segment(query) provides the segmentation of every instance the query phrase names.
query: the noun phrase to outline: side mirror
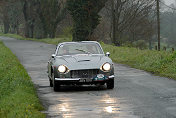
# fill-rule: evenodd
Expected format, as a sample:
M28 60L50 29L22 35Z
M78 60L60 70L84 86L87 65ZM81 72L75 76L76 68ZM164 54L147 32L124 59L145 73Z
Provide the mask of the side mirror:
M110 52L108 52L104 55L108 57L110 56Z
M54 58L55 58L56 55L54 54L53 53L51 57Z

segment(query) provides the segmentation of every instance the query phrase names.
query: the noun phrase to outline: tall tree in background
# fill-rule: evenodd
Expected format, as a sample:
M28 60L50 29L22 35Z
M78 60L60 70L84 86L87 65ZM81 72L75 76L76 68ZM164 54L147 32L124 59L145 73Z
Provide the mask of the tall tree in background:
M108 0L68 0L67 3L67 7L69 11L72 16L74 24L73 29L73 39L74 41L91 40L89 39L94 30L99 23L99 20L100 16L98 14L99 12L105 4L105 2Z
M66 10L66 9L64 5L64 1L62 0L39 0L39 5L38 12L37 12L43 27L45 37L47 37L47 34L50 38L54 38L55 36L56 31L58 24L64 17L66 13L65 14Z
M4 27L3 29L4 33L18 33L19 29L18 31L19 27L19 20L21 13L22 13L20 8L21 8L20 0L1 0L0 3L0 16L2 20Z
M21 23L23 19L22 6L21 1L19 0L17 0L14 2L9 3L9 7L8 10L9 14L8 12L10 27L10 31L11 29L10 33L15 33L19 34L20 30L19 32L20 24Z
M32 38L33 38L34 34L34 26L37 15L36 9L37 7L37 1L35 0L22 0L23 4L24 4L23 7L23 11L25 22L25 37Z
M8 1L2 0L0 2L1 7L0 5L0 7L2 22L3 22L4 32L5 34L9 32L10 28L9 18L8 14L8 10L9 4L8 6Z
M123 42L125 37L126 37L129 31L129 29L134 29L137 24L139 28L142 19L143 20L145 17L145 20L149 20L149 14L154 13L152 12L155 4L155 1L153 0L114 0L115 2L114 8L115 20L115 26L116 24L115 33L115 40L111 41L116 45L118 46L122 45ZM144 30L145 30L145 28L141 29ZM142 25L141 25L142 27L144 26ZM147 27L147 24L146 25Z
M4 33L6 33L4 34L9 33L10 26L8 12L8 5L4 5L6 6L3 6L2 13L3 18L2 21L3 19L4 29Z
M35 37L36 38L48 38L46 37L54 38L55 36L56 31L58 23L64 18L65 13L64 0L21 0L24 4L23 10L25 21L25 36L31 38Z

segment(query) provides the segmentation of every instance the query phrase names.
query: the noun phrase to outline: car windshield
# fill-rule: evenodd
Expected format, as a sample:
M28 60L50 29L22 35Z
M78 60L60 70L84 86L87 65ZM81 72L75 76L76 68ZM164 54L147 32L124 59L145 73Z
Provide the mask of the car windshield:
M57 56L69 55L84 54L103 54L103 52L99 45L96 43L69 43L67 44L68 43L60 45L59 50L58 48Z

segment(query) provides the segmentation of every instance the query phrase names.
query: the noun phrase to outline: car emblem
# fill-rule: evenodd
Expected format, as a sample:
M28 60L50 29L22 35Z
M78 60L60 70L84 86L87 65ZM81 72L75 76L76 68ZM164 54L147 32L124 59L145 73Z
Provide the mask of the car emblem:
M103 74L99 74L98 73L97 78L104 78L104 75Z

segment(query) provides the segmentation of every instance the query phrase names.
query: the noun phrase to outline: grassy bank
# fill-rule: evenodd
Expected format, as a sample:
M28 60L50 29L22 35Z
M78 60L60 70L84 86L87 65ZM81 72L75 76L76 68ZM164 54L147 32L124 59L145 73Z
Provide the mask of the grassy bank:
M109 52L111 53L111 57L114 62L128 65L132 67L148 71L149 72L162 76L168 77L171 78L176 79L176 52L174 53L162 51L159 52L154 50L140 50L135 48L123 47L118 47L102 43L102 46L105 52ZM59 42L70 41L71 41L71 39L57 38L55 39L33 39L31 40L38 41L39 41L52 44L58 44ZM11 35L11 37L17 38L16 37L16 36ZM26 39L24 40L29 40L27 39Z
M32 81L31 83L31 79L24 68L20 63L16 57L8 48L4 46L2 42L0 42L0 118L43 118L46 116L40 112L43 108L40 103L36 93Z
M42 42L52 44L57 44L63 42L67 42L71 41L71 38L67 38L63 37L51 39L51 38L38 39L32 38L25 38L19 35L15 34L4 34L0 33L0 36L4 36L14 38L21 40L28 40Z
M110 45L104 44L102 42L102 46L105 52L108 51L111 53L111 57L114 62L119 63L125 64L130 66L136 68L148 71L153 73L159 75L171 78L176 79L176 52L174 53L162 51L146 50L141 50L134 48L122 47L118 47Z

